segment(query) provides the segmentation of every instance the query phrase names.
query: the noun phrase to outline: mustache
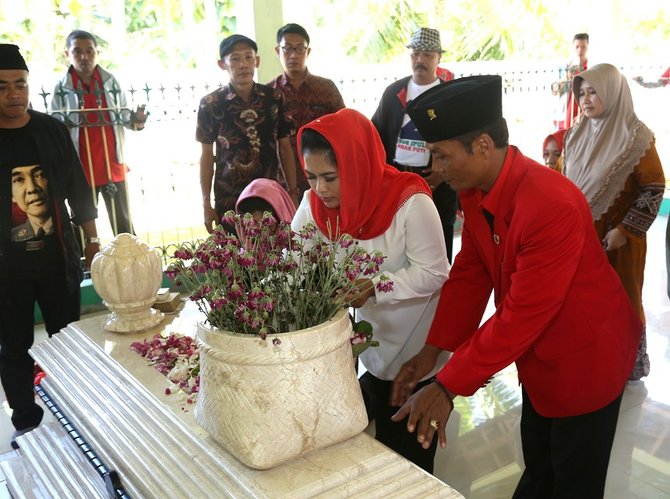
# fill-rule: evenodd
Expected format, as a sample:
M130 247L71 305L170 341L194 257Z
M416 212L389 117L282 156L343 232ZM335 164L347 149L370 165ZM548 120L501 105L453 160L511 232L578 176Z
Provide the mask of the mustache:
M414 70L419 69L427 70L428 68L424 65L421 63L415 63L413 67Z

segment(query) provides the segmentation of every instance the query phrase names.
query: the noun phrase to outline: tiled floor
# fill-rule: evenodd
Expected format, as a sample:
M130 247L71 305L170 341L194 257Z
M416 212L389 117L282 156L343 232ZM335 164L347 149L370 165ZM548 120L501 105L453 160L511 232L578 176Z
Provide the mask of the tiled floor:
M670 498L670 390L667 385L670 378L670 301L667 296L664 251L664 232L668 217L661 217L653 224L648 237L648 252L644 292L649 350L652 366L651 375L642 381L629 383L625 391L611 460L605 497L609 499L649 499ZM471 499L510 498L523 468L519 438L520 395L514 369L510 368L497 376L489 386L471 398L456 398L456 410L449 421L447 449L438 451L435 475ZM11 450L9 444L12 429L4 394L0 392L0 456ZM0 499L8 497L0 475ZM44 340L45 334L38 329L37 341ZM455 245L457 250L461 241L456 240Z

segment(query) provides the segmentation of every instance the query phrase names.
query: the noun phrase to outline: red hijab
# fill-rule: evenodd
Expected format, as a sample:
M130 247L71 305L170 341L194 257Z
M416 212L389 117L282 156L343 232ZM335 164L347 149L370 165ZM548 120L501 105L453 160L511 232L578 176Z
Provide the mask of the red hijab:
M562 129L548 135L545 139L542 146L542 153L543 155L548 142L553 138L557 143L558 147L560 151L563 151L564 143L564 136L568 129Z
M310 192L310 205L314 220L323 234L334 233L337 227L340 234L350 234L354 239L368 240L383 234L391 224L397 210L413 195L421 192L431 197L431 191L425 180L417 174L399 171L395 168L385 163L385 151L377 131L372 122L359 112L345 108L336 113L323 116L301 127L297 137L299 152L301 148L301 141L303 130L310 128L321 134L331 145L335 153L340 183L340 207L333 209L327 208L314 192ZM300 153L301 167L305 169L304 158Z

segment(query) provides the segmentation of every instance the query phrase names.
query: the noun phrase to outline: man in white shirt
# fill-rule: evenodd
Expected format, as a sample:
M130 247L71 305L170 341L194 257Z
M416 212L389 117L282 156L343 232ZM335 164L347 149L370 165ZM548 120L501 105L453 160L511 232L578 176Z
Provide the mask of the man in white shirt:
M371 119L379 133L386 152L386 162L401 170L414 172L425 178L433 192L433 199L438 210L444 234L449 261L452 261L453 237L453 227L455 222L458 201L457 194L431 169L431 155L425 146L425 142L410 119L405 110L408 103L430 88L452 79L454 75L449 71L438 67L443 51L441 46L439 30L430 28L419 28L412 36L408 45L413 74L391 84L385 89L377 109Z

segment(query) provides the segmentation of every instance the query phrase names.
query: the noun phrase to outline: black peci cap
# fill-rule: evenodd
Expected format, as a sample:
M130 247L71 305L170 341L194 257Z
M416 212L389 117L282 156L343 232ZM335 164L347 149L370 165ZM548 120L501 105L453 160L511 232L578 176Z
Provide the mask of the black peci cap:
M498 75L482 75L462 78L449 81L431 88L409 103L407 107L407 112L423 139L427 142L435 142L452 139L469 132L477 130L502 118L502 78Z
M0 44L0 70L23 70L28 71L27 65L19 50L19 47L13 44Z

